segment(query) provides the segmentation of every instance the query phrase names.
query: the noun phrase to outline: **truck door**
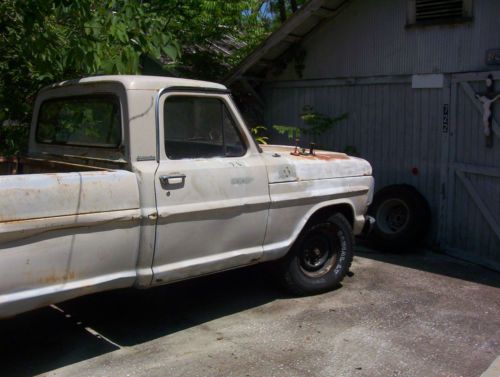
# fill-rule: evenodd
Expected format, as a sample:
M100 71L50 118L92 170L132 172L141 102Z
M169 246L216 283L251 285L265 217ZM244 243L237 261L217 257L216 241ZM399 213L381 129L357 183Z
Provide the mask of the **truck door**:
M226 94L180 91L163 94L159 102L159 146L160 162L155 178L155 188L158 214L153 269L155 283L168 282L253 263L261 258L269 205L268 181L264 162L230 99Z

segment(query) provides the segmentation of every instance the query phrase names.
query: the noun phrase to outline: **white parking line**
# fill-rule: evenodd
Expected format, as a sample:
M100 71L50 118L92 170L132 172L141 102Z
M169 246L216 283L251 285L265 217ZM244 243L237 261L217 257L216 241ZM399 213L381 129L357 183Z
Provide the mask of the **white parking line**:
M86 325L85 330L97 338L103 340L120 349L121 349L125 348L109 339L95 330L88 326L87 327ZM51 308L58 311L63 314L67 318L71 318L72 316L64 311L63 309L55 305L50 305ZM79 321L75 324L80 327L83 323Z
M102 339L115 346L116 347L120 348L118 349L123 349L123 347L118 344L114 342L108 338L99 333L90 327L85 327L85 330L99 339Z
M496 358L490 366L481 376L482 377L500 377L500 356Z

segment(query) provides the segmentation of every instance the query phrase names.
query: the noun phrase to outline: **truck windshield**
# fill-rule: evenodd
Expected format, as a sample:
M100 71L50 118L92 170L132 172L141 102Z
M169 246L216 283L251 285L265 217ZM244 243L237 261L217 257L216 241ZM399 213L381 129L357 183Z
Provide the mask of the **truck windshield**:
M101 147L118 147L121 142L121 118L119 99L112 95L96 95L92 96L84 96L50 99L42 103L39 113L36 134L36 140L40 143Z

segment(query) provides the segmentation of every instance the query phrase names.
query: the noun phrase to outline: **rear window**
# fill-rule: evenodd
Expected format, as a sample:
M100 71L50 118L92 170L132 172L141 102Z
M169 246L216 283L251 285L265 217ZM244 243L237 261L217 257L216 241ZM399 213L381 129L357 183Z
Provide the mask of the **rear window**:
M93 96L68 97L48 100L42 103L39 113L36 134L36 139L39 143L102 147L118 147L121 143L121 112L118 98L112 95L99 95Z

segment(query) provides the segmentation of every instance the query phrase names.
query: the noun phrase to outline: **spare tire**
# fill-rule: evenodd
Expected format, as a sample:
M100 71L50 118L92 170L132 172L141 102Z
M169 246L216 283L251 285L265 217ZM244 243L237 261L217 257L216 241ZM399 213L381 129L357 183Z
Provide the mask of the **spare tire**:
M401 251L401 248L413 248L419 244L424 238L428 230L431 218L430 208L425 198L413 186L401 184L388 186L377 192L371 205L367 211L376 221L372 232L370 236L376 246L386 249Z

